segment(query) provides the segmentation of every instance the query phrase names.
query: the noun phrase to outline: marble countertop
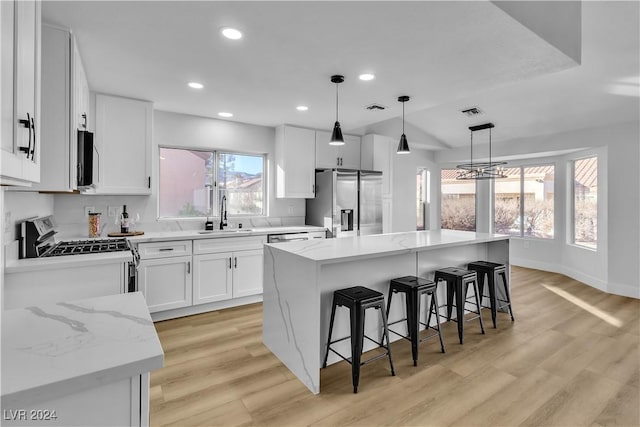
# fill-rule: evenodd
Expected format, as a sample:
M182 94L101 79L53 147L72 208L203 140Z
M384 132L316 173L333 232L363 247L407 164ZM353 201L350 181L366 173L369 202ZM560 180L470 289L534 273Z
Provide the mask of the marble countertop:
M503 240L510 239L507 235L448 230L432 230L428 231L405 232L364 236L289 242L285 244L279 243L268 244L268 246L320 263L330 263L343 262L358 259L422 251L454 246Z
M120 252L115 252L96 254L90 254L35 258L16 259L10 256L6 256L5 273L15 273L32 271L71 268L79 266L86 266L130 262L134 260L131 251L122 251Z
M215 229L211 231L199 230L169 231L147 232L143 235L130 237L128 239L133 243L137 243L186 239L226 238L231 237L254 236L260 236L272 234L295 233L321 231L325 231L325 228L317 226L300 225L298 226L262 227L250 227L239 229L231 229L219 230Z
M15 408L24 407L161 368L163 364L163 351L142 293L138 292L4 311L2 315L2 405Z

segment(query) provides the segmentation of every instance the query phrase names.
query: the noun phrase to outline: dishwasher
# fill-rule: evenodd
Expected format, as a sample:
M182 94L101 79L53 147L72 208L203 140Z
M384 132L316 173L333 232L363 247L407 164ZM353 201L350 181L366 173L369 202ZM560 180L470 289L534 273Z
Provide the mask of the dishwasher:
M315 239L322 239L326 238L326 231L315 231L311 232L286 233L276 234L272 234L268 235L267 239L267 243L276 243L296 241L310 240Z

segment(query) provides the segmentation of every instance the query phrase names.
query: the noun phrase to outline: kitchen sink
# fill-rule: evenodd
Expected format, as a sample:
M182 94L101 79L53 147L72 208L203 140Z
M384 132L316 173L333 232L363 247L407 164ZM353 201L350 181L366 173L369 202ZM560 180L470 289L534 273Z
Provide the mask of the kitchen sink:
M248 229L242 228L244 229L237 229L215 230L210 230L198 231L198 234L235 234L251 232L252 230L253 229Z

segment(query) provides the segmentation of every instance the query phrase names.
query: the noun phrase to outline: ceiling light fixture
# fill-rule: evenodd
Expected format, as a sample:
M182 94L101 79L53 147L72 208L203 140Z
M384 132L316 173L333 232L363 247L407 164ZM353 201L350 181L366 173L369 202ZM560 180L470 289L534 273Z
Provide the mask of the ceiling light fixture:
M233 114L228 112L219 112L218 115L222 117L228 118L233 117Z
M239 30L232 28L223 28L221 32L223 36L229 39L233 40L237 40L242 38L242 34Z
M308 107L303 105L299 105L301 106L298 106L295 108L299 111L307 111L308 109Z
M501 178L506 178L503 167L502 166L507 164L507 162L492 162L492 152L491 129L495 127L493 123L486 123L480 125L468 127L471 132L471 148L470 163L461 164L456 166L458 173L456 179L461 180L470 180L472 179L479 180ZM489 129L489 155L488 162L473 162L473 132Z
M340 124L338 120L338 85L344 81L344 77L341 75L332 75L331 78L331 82L336 84L336 119L329 143L330 145L334 145L338 146L340 145L344 145L344 140L341 129Z
M369 81L374 79L376 75L368 73L364 73L364 74L359 75L359 79L365 81Z
M194 89L202 89L203 87L204 86L200 83L196 82L190 82L189 81L188 86Z
M403 113L402 116L402 122L403 128L402 133L397 150L397 154L406 154L410 153L410 151L405 133L404 126L404 117L405 113L404 106L405 102L410 100L410 96L400 96L397 101L402 102Z

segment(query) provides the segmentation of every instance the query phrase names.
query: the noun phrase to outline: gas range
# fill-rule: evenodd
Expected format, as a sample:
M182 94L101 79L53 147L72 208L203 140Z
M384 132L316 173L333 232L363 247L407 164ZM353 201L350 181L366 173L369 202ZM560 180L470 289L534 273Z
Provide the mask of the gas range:
M130 251L131 248L128 242L125 238L116 238L114 239L94 239L88 240L62 241L55 244L40 256L43 257L47 257L71 255L86 254L104 253L126 251Z

